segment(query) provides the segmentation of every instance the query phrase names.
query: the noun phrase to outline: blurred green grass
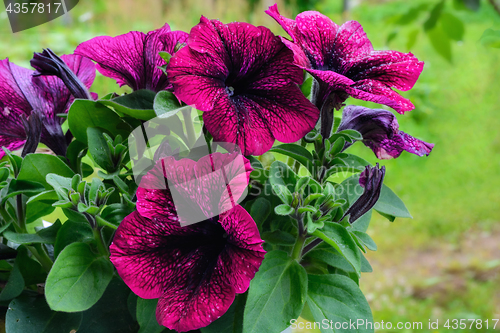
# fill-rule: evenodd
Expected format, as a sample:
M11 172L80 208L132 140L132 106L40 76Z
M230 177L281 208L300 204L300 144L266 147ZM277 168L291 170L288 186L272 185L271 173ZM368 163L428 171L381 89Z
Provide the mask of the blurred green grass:
M378 252L368 255L376 272L362 276L361 285L371 303L376 321L421 321L425 324L429 318L500 318L500 295L498 267L500 256L500 177L498 173L500 165L500 50L484 48L477 42L486 28L500 29L500 17L486 1L482 1L479 12L453 11L466 25L464 41L453 43L453 63L448 63L435 52L425 34L421 32L411 50L426 66L414 89L403 94L414 102L416 109L398 118L401 130L436 145L429 158L422 158L406 153L394 160L379 162L387 167L386 183L403 198L414 218L397 220L392 224L375 214L369 232L380 247ZM203 15L225 21L243 20L270 27L275 33L284 34L283 30L262 11L274 2L262 1L249 13L246 0L174 1L98 1L82 0L67 18L59 18L45 25L12 35L4 12L0 17L0 59L7 57L21 65L28 66L32 54L48 47L59 53L71 53L79 43L100 34L114 35L133 30L148 31L168 22L172 28L188 31ZM395 38L387 45L387 36L396 29L390 22L391 18L407 12L409 7L421 3L433 4L438 1L363 1L346 16L341 14L341 0L324 0L316 3L316 8L340 24L345 18L359 20L376 49L391 49L407 52L407 35L422 25L427 16L399 28ZM110 91L123 92L113 81L98 75L92 90L102 95ZM369 149L358 143L349 149L374 163L378 162ZM281 4L280 11L289 17L296 13L295 7ZM349 99L347 103L380 108L379 105ZM476 278L482 274L489 278Z

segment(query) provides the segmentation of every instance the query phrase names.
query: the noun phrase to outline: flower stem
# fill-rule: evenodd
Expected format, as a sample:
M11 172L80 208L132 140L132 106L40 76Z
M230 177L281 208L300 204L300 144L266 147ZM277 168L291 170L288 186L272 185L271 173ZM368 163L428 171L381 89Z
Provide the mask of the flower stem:
M191 110L193 110L189 107L186 107L181 110L184 120L186 128L188 143L191 148L194 145L196 141L195 132L193 121L191 117Z
M323 242L323 240L319 238L316 238L307 245L304 248L302 252L302 256L303 256L312 250L317 246Z
M22 201L22 194L16 195L17 209L18 225L23 232L26 232L26 227L25 212L25 206Z
M299 260L300 260L302 251L306 238L304 235L299 235L297 238L296 242L292 250L292 256L291 254L292 259Z
M27 247L33 255L39 262L44 270L48 273L51 269L53 265L53 263L51 259L48 255L43 245L38 243L31 246L27 246Z
M98 227L93 229L94 238L95 238L99 252L107 257L109 257L109 251L106 246L104 242L104 240L102 236L101 228Z

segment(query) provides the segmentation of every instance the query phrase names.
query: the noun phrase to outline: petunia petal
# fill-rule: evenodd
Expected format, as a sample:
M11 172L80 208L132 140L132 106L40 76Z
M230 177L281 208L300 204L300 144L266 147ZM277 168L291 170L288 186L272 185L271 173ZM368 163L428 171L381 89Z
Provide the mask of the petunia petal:
M300 42L311 64L311 68L322 68L329 59L335 45L335 41L337 37L337 32L339 28L333 21L321 13L314 11L307 11L300 14L296 18L296 22L297 28L300 33Z
M354 129L361 133L363 137L363 143L372 149L379 159L389 159L398 157L405 150L419 156L429 155L434 145L415 138L399 130L399 126L396 118L391 112L381 109L371 109L359 106L349 105L344 110L342 120L337 130ZM345 149L351 145L346 144Z
M296 22L281 15L278 10L277 4L273 4L275 5L268 7L270 8L264 12L266 13L276 20L282 27L292 38L296 43L297 39L297 35L296 37L297 29Z
M367 79L377 80L397 89L405 91L410 90L414 85L423 69L424 63L419 61L411 52L407 54L395 51L374 51L369 55L363 58L353 61L353 65L345 75L356 81Z
M369 101L386 105L392 108L401 114L414 109L414 106L409 99L404 98L395 91L389 86L384 83L375 80L368 79L364 80L358 81L346 90L348 94L355 98L367 101Z
M89 58L96 62L98 71L105 76L115 79L120 86L126 85L130 86L133 90L146 89L157 91L165 89L169 84L168 80L158 67L160 65L164 65L165 61L158 55L159 51L166 51L173 55L174 49L165 49L163 35L170 32L170 27L166 24L163 28L157 29L146 34L136 31L132 31L128 33L114 37L106 36L99 36L80 44L76 49L75 53ZM180 37L181 41L185 41L185 35L180 34L173 35ZM170 40L169 45L175 47L174 41Z
M348 21L341 26L338 30L335 41L329 61L330 61L329 65L339 70L339 73L343 73L341 69L345 66L346 62L369 55L373 51L373 47L371 43L359 22L355 21Z

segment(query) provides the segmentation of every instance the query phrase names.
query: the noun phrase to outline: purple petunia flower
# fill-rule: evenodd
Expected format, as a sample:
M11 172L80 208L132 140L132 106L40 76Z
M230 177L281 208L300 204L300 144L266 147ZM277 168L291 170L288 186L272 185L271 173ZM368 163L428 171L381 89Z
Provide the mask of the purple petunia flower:
M189 34L181 31L171 31L169 25L165 24L162 28L146 33L134 31L114 37L106 36L99 36L82 43L76 48L75 53L89 58L96 62L98 71L105 76L115 79L120 86L127 85L134 90L145 89L157 92L172 87L165 75L159 67L167 63L159 54L161 50L173 55L180 44L184 44Z
M338 128L338 131L349 129L353 129L361 133L363 137L363 143L374 151L375 155L380 159L389 159L398 157L404 150L419 156L429 155L435 144L425 142L415 138L399 130L399 125L396 118L391 112L381 109L371 109L359 106L349 105L344 109L342 120ZM351 143L346 143L345 150Z
M283 39L284 43L294 51L296 63L306 70L318 80L319 86L317 106L321 107L327 98L331 98L334 106L338 109L348 96L386 105L391 107L400 113L414 109L413 103L396 93L392 88L407 91L413 87L423 68L424 63L420 61L410 53L407 54L395 51L374 51L372 45L358 21L349 21L339 26L326 16L318 12L312 11L303 12L297 16L295 21L281 16L276 4L265 11L277 21L292 38L293 42Z
M202 17L199 24L191 30L186 47L177 52L168 65L167 72L169 79L173 84L176 95L183 101L203 111L204 124L216 141L236 143L245 155L260 155L270 149L275 140L288 143L297 141L310 131L315 125L319 117L319 112L301 93L297 85L303 81L303 73L301 69L293 65L293 53L269 29L239 22L224 24L217 20L212 20Z
M137 192L137 211L126 217L117 230L110 248L112 261L121 277L134 293L143 298L160 298L157 307L156 316L159 323L169 328L181 332L197 329L206 326L224 314L235 299L235 293L244 293L261 264L265 253L257 226L246 210L236 204L243 190L248 184L251 167L249 161L239 154L227 154L215 153L202 158L197 162L187 159L175 160L173 156L157 161L156 167L144 176ZM188 205L190 209L202 212L206 216L203 221L185 226L188 216L179 214L179 205ZM235 168L233 163L238 157L244 161L243 167ZM184 203L174 197L173 191L185 199ZM225 172L217 173L222 168Z
M56 115L67 112L74 98L62 80L55 76L45 76L33 77L34 71L16 65L5 59L0 61L0 145L12 150L18 149L25 144L28 135L40 135L40 141L50 148L57 155L65 155L67 146L67 140L61 129L61 125L64 119ZM62 59L70 70L74 72L81 82L89 89L95 79L95 66L90 60L77 55L62 55ZM32 126L41 122L41 134L33 134L39 130ZM35 121L29 119L36 113L39 119ZM30 147L36 145L33 140L30 140ZM4 152L0 149L0 157L4 157ZM23 117L27 121L22 121Z

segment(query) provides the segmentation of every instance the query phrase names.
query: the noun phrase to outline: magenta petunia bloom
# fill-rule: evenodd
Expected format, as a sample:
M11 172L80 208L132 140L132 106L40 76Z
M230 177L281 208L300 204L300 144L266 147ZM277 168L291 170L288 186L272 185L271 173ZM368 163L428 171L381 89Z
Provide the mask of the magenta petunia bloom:
M398 157L404 151L420 156L429 155L435 145L415 138L399 130L399 125L395 116L391 112L381 109L371 109L359 106L349 105L344 109L342 120L338 128L338 131L349 129L354 129L361 133L363 137L363 143L371 149L379 159L389 159ZM345 148L351 145L347 142Z
M295 21L281 16L276 4L265 12L275 19L291 37L293 41L289 41L283 38L283 42L294 52L296 64L310 73L319 83L315 103L320 109L327 100L334 108L339 109L344 101L350 96L359 99L387 105L400 113L414 109L413 103L398 94L393 88L406 91L413 87L423 68L424 63L419 61L413 54L394 51L374 51L371 43L360 24L355 21L349 21L339 26L326 16L318 12L312 11L303 12L297 16Z
M56 115L67 112L74 98L62 80L55 76L43 76L33 77L35 71L18 66L5 59L0 61L0 145L12 150L18 149L25 144L28 134L32 135L33 130L27 125L41 122L41 128L40 141L58 155L65 155L67 146L67 140L61 128L64 119ZM90 60L77 55L64 55L60 57L67 66L85 86L88 90L93 83L95 76L95 66ZM29 120L34 113L39 121L22 121L22 119ZM0 157L4 157L4 152L0 149ZM30 146L34 144L31 140Z
M156 315L158 322L170 329L183 332L207 326L225 313L232 303L237 293L244 293L261 264L265 253L256 223L246 211L236 203L247 186L251 170L250 163L240 154L214 154L201 158L198 162L186 159L176 160L172 157L167 157L157 162L156 167L143 177L137 196L137 211L125 218L118 228L110 248L112 261L121 277L134 293L143 298L160 298L157 306ZM191 210L201 212L206 218L191 225L187 221L193 215L178 214L186 204ZM243 159L243 165L233 162L239 158ZM178 198L183 196L184 202Z
M167 72L169 79L173 84L176 95L183 101L204 112L203 116L204 124L216 141L236 143L245 155L261 155L272 147L275 140L288 143L297 141L310 131L315 125L319 117L319 110L304 97L297 85L303 81L303 70L293 65L293 53L269 29L240 22L226 24L202 17L199 24L192 28L186 47L177 52L168 65Z
M127 85L134 90L145 89L157 92L172 87L165 75L159 67L167 63L159 54L161 50L173 55L180 44L184 44L189 34L181 31L171 31L169 25L165 24L162 28L145 33L134 31L114 37L106 36L99 36L82 43L76 48L75 53L89 58L96 62L98 71L105 76L115 79L119 86Z

